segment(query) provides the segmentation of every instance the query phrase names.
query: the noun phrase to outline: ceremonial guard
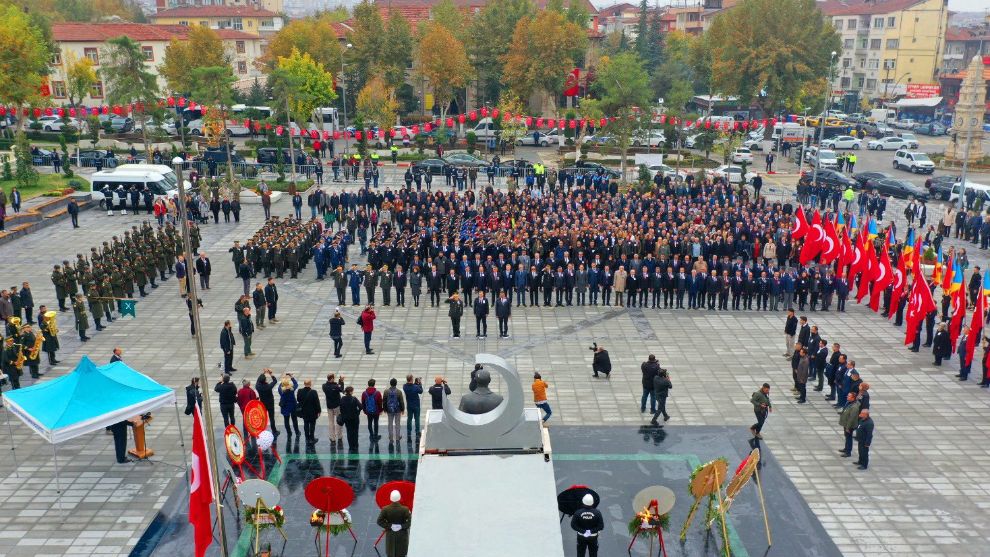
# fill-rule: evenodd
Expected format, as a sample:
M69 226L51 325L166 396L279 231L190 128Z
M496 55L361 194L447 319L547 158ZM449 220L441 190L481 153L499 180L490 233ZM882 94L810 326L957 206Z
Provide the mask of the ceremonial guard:
M89 320L82 294L76 294L72 305L75 319L75 328L79 335L80 340L84 342L88 341L90 337L86 336L86 332L89 327Z

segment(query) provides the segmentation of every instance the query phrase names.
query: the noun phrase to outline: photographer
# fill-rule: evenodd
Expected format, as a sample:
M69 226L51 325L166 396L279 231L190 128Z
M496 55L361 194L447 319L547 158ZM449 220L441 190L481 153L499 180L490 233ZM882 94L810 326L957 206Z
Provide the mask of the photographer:
M435 384L429 388L428 392L431 397L432 410L442 410L443 406L443 397L445 394L449 396L451 391L445 379L441 376L435 376Z
M406 376L406 382L402 388L406 400L407 422L407 440L412 440L412 424L415 420L415 429L417 439L420 435L421 430L420 425L420 398L423 393L421 378L415 378L410 374Z
M593 342L593 345L588 349L594 351L593 366L594 377L598 377L600 373L604 373L607 380L609 378L612 368L608 352L602 347Z

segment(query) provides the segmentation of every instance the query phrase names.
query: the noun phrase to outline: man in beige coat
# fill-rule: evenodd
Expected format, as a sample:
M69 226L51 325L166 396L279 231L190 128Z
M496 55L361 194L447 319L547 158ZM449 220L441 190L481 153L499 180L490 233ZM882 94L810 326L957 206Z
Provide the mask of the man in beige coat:
M624 298L623 296L626 289L626 283L628 275L623 265L620 265L614 276L613 288L617 302L620 307L624 306Z

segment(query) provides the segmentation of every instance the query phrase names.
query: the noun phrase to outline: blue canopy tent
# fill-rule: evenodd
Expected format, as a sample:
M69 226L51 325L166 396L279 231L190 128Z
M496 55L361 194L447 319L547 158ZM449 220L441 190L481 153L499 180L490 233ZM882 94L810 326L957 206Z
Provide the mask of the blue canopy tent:
M132 369L122 361L98 366L85 355L76 368L67 375L20 389L7 392L4 396L7 408L53 446L53 451L56 444L134 417L175 402L175 394L173 390ZM58 469L56 456L56 482L58 487Z

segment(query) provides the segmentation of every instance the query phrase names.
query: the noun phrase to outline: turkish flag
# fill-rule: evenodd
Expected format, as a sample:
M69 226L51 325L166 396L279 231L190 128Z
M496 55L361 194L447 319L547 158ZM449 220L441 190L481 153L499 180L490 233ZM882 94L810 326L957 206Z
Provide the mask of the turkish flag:
M856 253L853 247L849 237L847 228L843 228L841 240L841 250L839 260L839 266L838 273L840 277L844 275L843 270L854 261Z
M791 237L794 239L799 239L805 236L808 232L809 226L802 206L799 206L795 214L795 225L791 233Z
M973 358L977 341L982 337L982 333L984 326L984 318L986 307L986 296L980 287L976 305L972 316L966 344L967 355L966 356L966 366L971 365Z
M188 518L194 529L195 557L203 557L213 540L211 512L210 507L214 500L213 484L210 463L210 456L206 446L206 439L199 406L194 404L194 417L191 464L190 469L190 493Z
M875 249L872 243L866 242L864 246L863 254L862 258L860 279L856 295L857 299L857 303L861 303L866 294L869 290L869 284L873 279L877 270L878 263Z
M934 311L937 307L927 282L922 273L917 273L915 279L914 285L909 298L906 315L907 330L905 340L905 344L910 344L914 342L920 324L930 312ZM982 329L982 311L980 311L979 328ZM984 298L981 294L981 303Z
M875 312L879 312L879 305L882 294L887 287L891 285L894 279L893 274L893 268L889 256L889 243L885 241L884 246L874 273L874 283L870 301L870 308Z
M822 250L825 246L825 234L820 213L816 208L811 224L805 237L804 242L800 254L800 262L803 266L814 259Z
M829 264L840 256L842 249L842 245L831 219L826 219L823 226L825 233L824 241L825 243L822 250L819 259L822 264Z
M854 244L853 244L851 257L849 263L848 277L853 278L859 272L864 263L866 250L865 245L865 233L858 233Z
M960 334L965 318L967 302L966 299L966 288L960 288L953 293L952 297L950 321L950 326L949 326L951 349L954 352L956 348L958 338Z
M896 313L899 306L900 300L904 293L906 278L906 271L905 258L902 256L898 258L898 266L893 272L893 285L888 320L893 318Z

